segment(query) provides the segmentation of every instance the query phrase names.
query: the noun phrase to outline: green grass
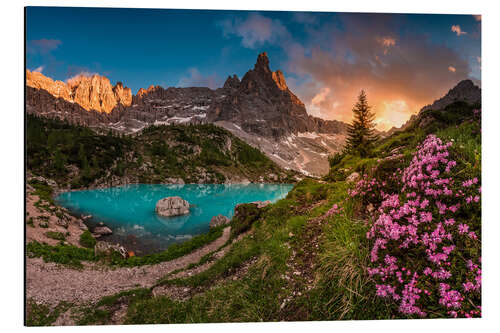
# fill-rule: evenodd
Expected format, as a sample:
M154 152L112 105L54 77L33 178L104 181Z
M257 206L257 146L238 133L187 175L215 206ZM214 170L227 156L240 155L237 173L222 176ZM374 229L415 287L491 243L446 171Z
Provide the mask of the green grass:
M136 256L125 259L118 255L113 255L105 261L108 264L114 266L129 267L156 264L161 262L173 260L191 252L209 243L222 236L223 227L211 229L208 233L199 235L183 243L170 245L166 250L159 253L143 256ZM82 261L88 261L93 262L97 261L101 258L95 256L93 248L83 248L72 245L64 244L60 243L54 246L34 241L27 244L27 255L30 257L41 257L47 262L53 262L62 264L77 268L83 268ZM54 235L49 231L53 237L58 237L61 235ZM54 239L63 240L58 238Z
M289 292L286 281L282 276L287 268L286 264L292 250L284 244L292 241L290 234L299 235L306 226L309 218L321 215L328 209L331 201L337 199L330 196L331 185L320 184L313 181L303 181L284 199L264 210L262 218L252 225L252 233L233 245L227 254L205 271L192 277L160 280L157 285L173 285L206 289L204 293L182 302L160 297L147 299L130 305L126 323L162 323L207 322L261 321L273 321L280 317L280 302ZM301 215L294 214L294 210L313 197L324 197L327 203ZM249 267L248 273L236 281L232 279L233 274L251 260L256 260L255 264ZM216 281L225 281L214 288L210 288Z
M34 188L34 192L33 194L38 196L40 200L43 200L47 202L52 205L54 205L53 197L53 191L52 187L47 184L47 183L36 180L32 180L28 183ZM36 203L39 205L40 201Z
M329 182L306 179L296 184L285 198L260 210L244 206L245 213L231 224L236 230L232 237L246 230L252 231L232 246L222 258L216 261L206 270L196 275L173 279L170 274L157 281L156 286L175 286L195 289L194 297L181 301L164 296L153 297L150 289L134 289L101 299L94 308L86 308L80 322L84 324L108 323L118 303L127 302L128 309L125 319L126 324L227 322L247 322L293 320L350 320L402 318L394 304L375 296L374 283L367 274L371 242L366 237L370 221L360 208L361 203L347 199L347 191L352 185L342 181L351 173L355 171L384 179L397 168L406 166L417 146L428 133L432 132L446 141L454 139L453 154L460 156L457 179L467 179L480 170L481 140L478 122L466 120L472 109L457 105L459 109L456 114L441 115L434 111L429 113L437 121L425 127L414 126L380 141L371 156L363 158L346 153L331 158L331 173L325 178ZM313 283L309 286L300 276L291 282L285 278L293 252L300 254L315 251L313 276ZM342 211L327 218L315 227L311 227L312 220L324 215L335 203L342 207ZM307 235L313 231L318 233L319 249L310 249ZM200 139L189 131L183 134L180 128L178 135L186 142L198 143ZM396 148L403 157L398 160L383 160ZM190 267L198 266L212 259L212 252ZM156 262L158 257L153 256L148 259L133 259L148 262ZM296 265L302 265L303 256L294 256ZM187 251L196 245L187 245L184 250L176 249L172 253ZM475 222L480 223L479 216L472 216ZM282 307L284 299L290 299L286 306ZM246 274L241 273L242 266L247 268ZM125 261L119 265L127 265Z
M72 305L66 302L61 302L56 306L52 310L49 306L42 304L38 304L33 301L28 301L27 307L26 324L28 326L49 326L53 324L61 314L70 308Z
M94 248L95 245L97 241L96 240L88 230L85 230L80 236L79 242L83 247L90 248Z

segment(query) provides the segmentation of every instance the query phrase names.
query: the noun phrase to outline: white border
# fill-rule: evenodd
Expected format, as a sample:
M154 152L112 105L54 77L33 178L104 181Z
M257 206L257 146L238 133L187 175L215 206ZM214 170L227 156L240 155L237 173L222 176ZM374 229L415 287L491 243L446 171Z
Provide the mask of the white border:
M0 93L2 97L0 107L0 128L2 148L1 173L2 177L1 198L3 215L0 222L2 229L0 242L2 246L1 259L2 269L1 320L0 325L8 331L30 329L23 327L23 276L24 272L22 252L23 236L22 224L23 218L23 89L24 55L23 5L52 6L75 6L153 8L232 9L261 10L280 10L421 13L453 13L482 14L482 36L483 48L482 55L483 121L483 268L483 320L412 320L382 321L230 324L168 325L84 327L63 328L70 331L93 330L111 332L133 332L138 329L143 330L186 332L202 331L211 332L252 332L263 330L284 330L288 332L299 332L315 330L327 332L337 331L382 332L401 331L405 332L440 331L470 332L477 331L491 331L500 325L498 313L500 295L498 286L499 280L499 245L500 226L497 191L500 187L497 174L500 164L498 144L499 140L500 112L498 90L500 52L498 40L500 16L498 3L494 1L423 0L407 2L399 0L371 0L331 1L310 0L306 1L286 0L275 1L255 0L241 4L227 0L197 1L191 0L175 1L131 0L73 1L33 1L4 2L0 11L2 38Z

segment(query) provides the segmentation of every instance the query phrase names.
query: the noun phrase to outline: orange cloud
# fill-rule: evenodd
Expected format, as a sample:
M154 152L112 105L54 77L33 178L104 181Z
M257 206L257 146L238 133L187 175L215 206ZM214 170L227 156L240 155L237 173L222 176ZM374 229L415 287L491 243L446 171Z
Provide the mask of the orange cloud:
M477 21L482 21L482 16L480 15L473 15L474 19Z
M455 73L456 72L456 68L452 66L449 66L448 69L449 71Z
M366 91L369 104L376 116L377 128L387 129L393 126L400 126L424 106L441 97L461 79L467 78L470 70L468 62L455 51L444 45L433 45L427 36L409 36L405 38L397 38L397 48L393 47L391 41L386 41L385 45L391 45L391 53L381 54L385 43L373 35L374 28L368 26L362 30L356 21L351 21L353 26L346 24L346 30L335 34L337 50L344 50L345 54L332 53L317 46L307 53L301 48L295 48L288 53L290 59L288 70L298 76L308 78L305 82L289 82L290 87L306 105L308 112L315 116L347 122L352 121L352 109L362 88ZM449 72L450 63L453 63L454 72ZM389 31L381 36L391 36ZM331 36L336 31L327 31ZM352 33L353 28L356 33Z
M467 34L467 32L463 31L462 30L460 26L461 25L452 25L451 30L451 31L456 33L458 37L459 36L460 36L464 34Z
M323 87L320 92L313 97L311 101L312 104L318 106L326 100L327 96L330 92L330 88L326 87Z
M469 78L470 64L460 53L444 44L434 44L430 36L423 34L399 35L395 33L399 21L389 14L342 14L340 17L342 29L335 25L329 25L311 29L311 33L314 37L314 45L288 45L284 48L289 58L285 70L292 75L287 81L290 88L305 104L309 114L323 118L351 122L352 118L352 109L362 88L366 91L369 104L376 117L377 128L384 129L404 124L412 114L416 114L424 106L443 96L462 79ZM335 39L335 50L331 51L320 46L322 42L331 40ZM451 72L448 68L452 64L456 72Z

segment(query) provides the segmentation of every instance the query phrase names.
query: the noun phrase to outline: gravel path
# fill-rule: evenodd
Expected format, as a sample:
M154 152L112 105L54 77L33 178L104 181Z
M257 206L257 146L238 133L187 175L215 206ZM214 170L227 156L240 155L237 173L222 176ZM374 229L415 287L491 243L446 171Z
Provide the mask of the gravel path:
M191 253L176 259L158 264L129 268L112 268L100 266L92 263L84 263L84 270L71 269L54 263L46 263L40 258L27 258L26 273L26 293L27 299L32 299L36 301L54 305L62 301L74 302L80 304L84 302L94 302L107 295L112 295L121 291L138 287L151 287L156 281L172 271L183 268L192 263L196 263L205 255L216 250L226 243L230 236L230 227L226 227L223 231L223 235L218 239Z

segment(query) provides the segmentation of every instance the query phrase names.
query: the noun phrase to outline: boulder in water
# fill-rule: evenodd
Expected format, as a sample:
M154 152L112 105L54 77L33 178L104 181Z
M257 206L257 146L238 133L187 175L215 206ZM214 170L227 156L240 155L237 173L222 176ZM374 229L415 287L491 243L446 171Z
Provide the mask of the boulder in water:
M166 217L184 215L189 214L190 204L185 200L177 196L168 197L161 199L157 202L155 210L158 215Z

